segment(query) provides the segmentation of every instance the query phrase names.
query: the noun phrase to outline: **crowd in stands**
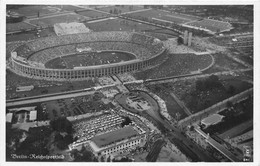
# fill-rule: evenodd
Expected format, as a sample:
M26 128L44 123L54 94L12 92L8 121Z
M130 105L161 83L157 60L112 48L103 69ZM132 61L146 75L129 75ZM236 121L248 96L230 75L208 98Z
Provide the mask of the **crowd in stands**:
M99 76L98 81L101 86L105 85L109 85L114 84L115 81L109 76L102 76L104 77L100 77Z
M54 24L54 30L55 32L58 36L63 35L73 34L82 33L88 33L90 30L82 23L73 22L69 23L60 23Z
M130 74L128 73L123 73L121 74L117 74L118 78L123 82L129 82L137 80Z
M151 69L141 72L139 72L135 74L136 78L141 79L159 78L166 77L181 75L186 74L190 74L199 70L201 70L207 67L211 64L212 60L212 58L208 55L204 55L184 54L171 54L167 60L163 63Z
M9 59L11 56L11 52L16 48L24 44L26 42L24 41L16 41L14 42L10 42L6 43L6 59Z
M102 50L118 50L125 51L133 53L141 59L146 58L159 53L164 50L163 45L159 40L152 37L136 33L124 32L115 32L110 32L88 33L70 35L55 37L49 37L43 38L29 42L21 46L16 49L18 56L24 57L33 61L44 63L53 58L71 54L76 53L78 47L90 47L93 51Z
M221 32L232 28L232 25L230 23L216 20L208 19L202 19L204 20L193 22L187 23L187 25L195 26L201 28L207 29L214 32Z
M92 118L89 120L83 120L77 123L73 124L73 128L75 132L74 135L74 137L78 137L79 139L74 143L78 143L83 142L87 140L89 140L95 136L95 135L108 132L111 131L116 130L122 127L121 124L124 120L125 119L116 114L103 114L103 115L96 117Z

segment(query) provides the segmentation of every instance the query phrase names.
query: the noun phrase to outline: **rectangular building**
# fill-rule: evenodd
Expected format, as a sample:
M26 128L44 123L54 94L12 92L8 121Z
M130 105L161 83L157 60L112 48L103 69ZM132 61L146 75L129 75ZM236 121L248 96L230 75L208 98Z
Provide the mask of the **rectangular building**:
M140 146L144 145L146 137L145 134L140 134L137 129L136 129L132 126L128 126L123 128L110 132L93 137L89 143L92 150L94 154L98 156L101 155L112 155L119 154L123 153L123 151L135 148L138 146Z

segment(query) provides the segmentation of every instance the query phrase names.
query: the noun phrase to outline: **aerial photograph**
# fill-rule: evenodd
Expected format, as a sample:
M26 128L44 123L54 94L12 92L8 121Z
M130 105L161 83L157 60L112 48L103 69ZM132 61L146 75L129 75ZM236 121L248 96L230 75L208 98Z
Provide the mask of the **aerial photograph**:
M116 5L56 4L5 4L6 36L4 43L6 51L4 72L5 80L5 121L4 150L6 163L31 162L158 162L162 163L167 162L202 162L206 163L219 162L254 162L254 94L254 4L234 5L203 5L191 4L187 5L121 4Z

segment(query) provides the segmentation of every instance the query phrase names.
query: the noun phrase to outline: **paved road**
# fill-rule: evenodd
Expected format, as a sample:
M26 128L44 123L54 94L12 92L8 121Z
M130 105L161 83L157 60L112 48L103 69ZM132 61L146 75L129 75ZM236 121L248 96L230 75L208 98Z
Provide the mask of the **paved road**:
M173 126L167 121L163 120L158 114L158 112L147 112L153 119L159 123L161 123L166 129L171 130L166 133L169 140L174 144L178 144L178 148L185 154L188 155L192 153L192 154L197 156L196 159L197 157L196 161L201 161L210 162L217 161L212 157L203 149L198 145L197 144L192 142L191 140L184 136L179 129ZM190 157L192 156L187 156ZM194 161L194 156L193 159Z
M70 98L82 96L94 94L95 91L86 91L82 90L82 92L72 92L69 94L60 94L60 93L56 95L54 94L41 96L30 97L28 98L23 98L19 100L11 100L6 102L6 107L14 106L19 105L35 103L42 102L50 101L55 100L67 98Z
M150 116L154 120L158 123L163 125L165 129L168 129L167 136L170 141L175 145L177 140L179 146L178 146L182 152L186 152L185 154L189 154L187 152L192 153L192 154L198 156L195 158L198 158L198 161L203 161L208 162L217 161L212 157L203 149L198 145L194 143L189 139L183 135L179 129L171 125L170 122L163 120L159 114L159 110L155 110L153 111L147 111L147 112ZM122 82L119 77L116 77L116 80Z
M174 80L183 80L195 78L200 78L207 77L213 75L219 75L232 74L236 72L240 72L251 71L252 69L253 68L248 68L246 69L240 69L225 71L218 72L207 74L198 73L192 74L188 74L176 76L167 77L163 78L153 79L145 80L145 83L148 84L158 84L162 83L171 82Z

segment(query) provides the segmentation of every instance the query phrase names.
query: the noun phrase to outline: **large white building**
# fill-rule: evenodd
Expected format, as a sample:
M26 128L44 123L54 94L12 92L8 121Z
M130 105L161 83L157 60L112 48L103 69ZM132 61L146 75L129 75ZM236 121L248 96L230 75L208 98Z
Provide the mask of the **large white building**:
M134 149L138 146L141 146L140 147L145 145L146 139L145 131L140 128L136 126L129 126L110 132L93 137L89 143L90 146L93 153L97 156L108 155L112 155L117 156L115 155L121 154L132 149Z
M54 30L57 35L58 36L72 34L82 33L86 33L90 32L90 28L89 30L83 23L74 22L70 22L72 23L58 23L54 24Z

